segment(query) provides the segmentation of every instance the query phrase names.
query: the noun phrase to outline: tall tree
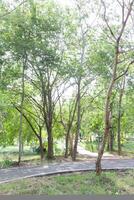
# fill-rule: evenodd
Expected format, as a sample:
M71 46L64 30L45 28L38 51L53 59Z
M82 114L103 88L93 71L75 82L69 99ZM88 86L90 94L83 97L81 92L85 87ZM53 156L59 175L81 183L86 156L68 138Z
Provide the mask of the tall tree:
M102 143L99 150L97 159L96 164L96 173L99 174L101 173L101 161L104 151L104 150L107 140L109 134L110 122L110 102L113 89L116 82L119 78L123 76L126 71L122 74L118 76L117 74L118 70L118 66L120 61L120 46L122 41L122 37L126 27L127 23L132 11L134 2L133 0L132 1L128 3L127 8L123 0L123 4L120 4L122 11L122 23L120 27L121 27L118 34L116 36L109 24L107 18L106 13L107 9L105 4L102 0L102 3L104 7L104 19L112 37L114 41L115 49L115 53L113 65L113 72L112 77L107 93L106 97L105 114L105 124L104 135ZM133 63L129 63L128 65L129 66ZM128 72L128 66L127 69L126 69ZM125 15L126 13L126 17Z

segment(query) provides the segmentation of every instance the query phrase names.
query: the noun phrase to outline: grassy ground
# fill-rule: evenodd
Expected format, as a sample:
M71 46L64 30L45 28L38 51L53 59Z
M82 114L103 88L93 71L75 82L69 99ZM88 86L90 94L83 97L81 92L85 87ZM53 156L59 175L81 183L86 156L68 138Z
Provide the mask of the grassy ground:
M13 161L17 161L18 159L18 147L16 146L9 146L5 147L0 147L0 161L2 161L6 158L7 159L11 159ZM30 160L35 158L39 158L39 154L38 156L37 153L33 152L32 149L31 150L29 146L25 146L22 158L22 160L27 160L31 159Z
M15 182L3 184L0 185L0 195L3 194L36 194L52 195L73 194L85 194L83 195L92 194L104 194L111 195L130 194L134 194L134 171L132 170L128 170L126 171L119 171L103 172L101 176L97 176L96 177L95 172L90 172L71 174L60 175L56 176L44 177L32 178L21 180Z
M122 146L122 151L121 155L130 157L134 157L134 141L127 141L123 143ZM98 147L98 143L96 141L92 142L88 142L82 145L84 146L86 150L88 150L92 152L97 152L98 150L97 151ZM112 153L116 154L117 152L117 144L114 144L114 152Z
M6 147L0 147L0 168L6 168L17 165L18 157L18 147L16 146L10 146ZM40 164L40 155L35 152L33 152L31 148L29 146L25 146L24 151L22 158L22 165L36 165ZM134 145L134 141L128 141L122 145L122 155L125 156L130 157L134 157L134 151L133 149ZM97 142L93 142L93 143L88 142L86 143L81 143L82 146L86 149L92 152L97 152L97 148L98 144ZM59 162L64 161L66 162L71 161L71 158L65 159L63 157L63 155L61 156L56 156L56 159L51 162ZM77 160L85 161L86 160L90 158L86 157L78 155ZM117 155L117 145L115 145L115 150L113 153L113 154ZM58 147L56 151L57 153L57 155L59 155L61 152L60 153ZM47 159L45 159L45 163L51 161L47 161Z
M16 166L16 164L18 160L18 147L16 146L10 146L6 147L0 147L0 168L7 168L11 166ZM22 161L26 163L27 161L30 164L38 164L40 159L40 155L36 154L38 153L31 152L33 151L29 148L31 147L25 146L24 152L22 157Z

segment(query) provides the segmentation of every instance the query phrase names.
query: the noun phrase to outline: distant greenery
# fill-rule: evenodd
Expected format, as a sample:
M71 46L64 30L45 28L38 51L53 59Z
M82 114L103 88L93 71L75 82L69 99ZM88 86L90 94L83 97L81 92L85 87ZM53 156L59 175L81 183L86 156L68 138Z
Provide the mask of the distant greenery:
M90 151L93 152L97 152L98 148L98 142L94 141L95 142L86 142L85 145L85 149Z
M12 166L13 166L14 162L10 159L5 159L2 161L0 161L0 168L8 168Z
M6 147L0 147L0 168L6 168L11 166L15 166L14 165L18 160L18 147L16 146L10 146ZM25 146L24 152L23 153L23 157L22 161L29 161L29 162L33 160L37 160L35 161L37 162L40 156L37 153L33 152L32 151L29 146Z
M61 195L78 194L76 195L100 194L115 195L134 194L134 171L132 170L126 170L128 171L120 172L122 171L114 172L103 172L101 176L96 176L94 172L86 173L69 174L47 177L33 178L21 180L14 182L0 185L0 194L10 194L8 195L15 194L25 194L25 195L29 194L33 194L56 195Z
M134 153L133 154L134 150L134 141L127 141L127 140L123 142L122 145L122 150L121 155L125 155L129 156L132 155L133 157ZM98 142L96 141L91 141L93 142L88 141L84 143L83 146L83 148L84 146L86 150L93 152L97 152L98 150ZM114 146L114 151L112 152L116 152L118 147L117 148L117 143L115 143ZM106 151L107 151L107 150L105 147Z

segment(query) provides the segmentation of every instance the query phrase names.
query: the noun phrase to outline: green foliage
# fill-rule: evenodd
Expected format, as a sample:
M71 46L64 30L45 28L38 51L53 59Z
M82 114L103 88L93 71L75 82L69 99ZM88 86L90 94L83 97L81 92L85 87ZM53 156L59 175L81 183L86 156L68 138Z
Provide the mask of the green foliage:
M30 144L39 145L39 139L37 135L41 126L43 142L47 139L47 126L51 124L45 124L45 120L52 114L52 131L55 143L60 139L64 141L70 118L70 111L74 103L77 99L77 92L78 80L81 79L80 93L81 91L81 130L82 136L88 140L93 136L95 138L97 135L102 136L104 129L104 113L106 93L112 74L115 46L109 35L109 31L105 26L100 30L98 24L93 27L89 25L90 19L95 13L95 8L99 6L98 1L95 1L89 8L85 1L80 1L80 9L76 8L63 9L59 4L54 1L37 1L29 0L22 6L18 7L8 15L0 19L0 31L1 35L0 40L0 145L6 146L16 144L18 140L18 135L20 123L20 114L15 108L15 106L20 107L21 93L21 87L22 67L25 68L24 76L25 82L24 108L23 112L32 125L33 129L23 115L23 144ZM133 121L134 109L134 98L133 91L134 87L133 80L133 70L132 65L129 70L126 79L125 92L123 98L121 113L122 111L121 125L122 143L124 143L124 138L133 136L134 125ZM131 42L127 34L131 31L129 26L122 41L121 51L127 51L119 56L120 62L118 65L117 75L120 75L126 68L128 62L133 60L133 51L129 51L129 47ZM118 102L120 78L115 85L111 100L111 104L113 104L112 112L112 126L114 133L114 140L116 143L117 133ZM61 105L62 113L62 118L65 123L66 127L62 126L59 104L59 99L64 101L64 96L60 90L63 89L63 93L67 91L63 87L67 85L73 94L65 94L66 101ZM77 108L71 128L72 137L75 135L77 126ZM5 13L8 9L7 5L0 2L0 9L1 13ZM110 25L115 35L118 31L119 27L116 23ZM97 149L92 142L89 149ZM54 143L55 151L59 153L59 148ZM116 17L113 13L112 16L116 22ZM58 92L61 96L58 99ZM47 116L43 116L46 111ZM43 112L46 105L47 109ZM45 144L46 148L49 147Z

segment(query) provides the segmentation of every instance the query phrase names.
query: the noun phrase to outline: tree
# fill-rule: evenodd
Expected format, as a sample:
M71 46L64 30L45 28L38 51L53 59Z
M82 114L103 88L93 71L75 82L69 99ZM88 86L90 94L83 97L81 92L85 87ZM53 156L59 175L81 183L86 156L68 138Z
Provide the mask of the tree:
M118 139L117 137L118 145L118 153L120 156L121 152L121 124L122 110L122 100L124 92L125 86L125 75L123 78L122 76L122 80L120 88L119 100L118 105Z
M126 12L126 16L124 16L126 8L124 2L123 5L121 3L120 5L122 9L122 22L121 27L119 32L116 37L113 31L109 25L108 20L107 22L106 11L106 6L104 2L102 0L102 3L104 7L104 19L106 23L111 35L114 40L115 49L115 53L113 65L113 73L112 77L107 93L106 97L105 114L105 127L103 140L101 146L99 150L97 159L96 164L96 173L99 174L101 173L101 159L103 155L104 150L108 135L109 135L110 121L110 102L113 89L114 86L117 80L124 75L125 72L126 74L126 71L121 74L122 75L117 75L118 67L118 65L120 61L120 46L122 41L122 37L125 29L133 7L134 1L132 1L128 4L128 8ZM131 62L127 65L130 66ZM128 67L126 70L128 71Z

